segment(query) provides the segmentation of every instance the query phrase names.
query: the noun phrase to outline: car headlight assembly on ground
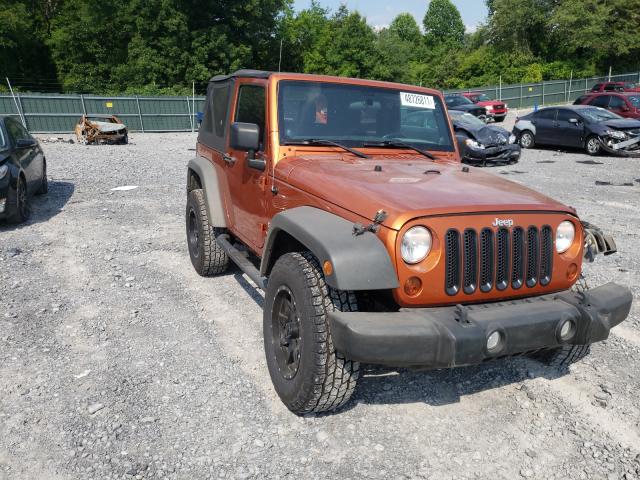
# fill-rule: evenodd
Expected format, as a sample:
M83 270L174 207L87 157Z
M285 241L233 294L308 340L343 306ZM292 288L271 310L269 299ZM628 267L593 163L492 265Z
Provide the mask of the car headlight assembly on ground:
M572 222L568 221L564 221L560 223L556 231L556 239L555 243L556 247L556 251L559 253L564 253L570 248L574 241L575 237L575 227Z
M410 228L403 236L401 244L401 254L404 261L408 264L417 264L426 258L431 251L432 243L432 236L429 230L425 227L421 226Z
M623 140L627 138L627 134L621 131L613 130L607 130L606 132L605 130L605 135L615 139L618 139Z
M484 150L485 146L478 142L470 138L465 140L465 144L469 147L473 149L480 150Z

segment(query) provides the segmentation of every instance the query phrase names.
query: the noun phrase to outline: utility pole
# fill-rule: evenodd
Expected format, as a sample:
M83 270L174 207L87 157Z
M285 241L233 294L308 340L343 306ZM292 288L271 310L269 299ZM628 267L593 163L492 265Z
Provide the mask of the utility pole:
M20 108L8 77L5 77L8 86L11 94L19 116L24 127L27 128L27 127L24 116Z
M279 61L278 72L281 72L282 50L283 52L283 39L281 38L280 46Z

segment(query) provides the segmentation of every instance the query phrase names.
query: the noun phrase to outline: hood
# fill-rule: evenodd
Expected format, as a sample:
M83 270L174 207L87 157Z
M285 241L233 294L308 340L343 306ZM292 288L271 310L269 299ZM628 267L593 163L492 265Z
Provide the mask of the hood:
M456 121L456 127L466 130L473 135L478 142L486 146L496 146L508 144L510 135L508 131L501 127L493 125L486 125L481 127L475 128L468 125Z
M476 104L463 104L465 105L460 105L453 107L449 107L449 110L453 110L467 112L475 111L486 110L485 108Z
M572 209L531 189L479 169L469 168L466 174L461 163L433 162L407 154L375 156L368 160L355 159L349 155L331 154L314 154L283 159L276 166L276 175L291 185L370 220L380 208L389 214L383 225L390 228L400 229L404 223L414 218L432 215L486 212L529 211L549 211L575 213ZM374 171L377 165L382 171Z
M640 120L630 119L614 119L602 122L601 124L612 128L624 130L629 129L633 129L640 128Z

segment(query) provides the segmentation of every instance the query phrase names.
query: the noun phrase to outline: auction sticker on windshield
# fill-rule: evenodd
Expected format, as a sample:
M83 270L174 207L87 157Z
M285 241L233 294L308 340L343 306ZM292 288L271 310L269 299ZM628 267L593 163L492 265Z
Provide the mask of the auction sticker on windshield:
M404 92L400 92L402 106L414 107L418 108L429 109L435 109L435 104L434 97L429 95L423 95L412 93Z

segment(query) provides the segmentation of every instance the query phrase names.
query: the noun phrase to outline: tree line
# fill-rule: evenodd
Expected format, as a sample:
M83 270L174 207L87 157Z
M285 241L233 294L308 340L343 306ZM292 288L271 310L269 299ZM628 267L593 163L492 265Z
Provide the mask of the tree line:
M245 68L328 74L385 80L442 88L463 88L504 83L537 82L550 79L593 76L612 68L616 71L640 71L640 0L486 0L489 16L474 32L467 32L459 12L450 0L425 0L425 15L421 26L408 12L395 17L386 28L374 29L360 13L343 6L332 12L314 0L306 10L294 12L292 0L83 0L0 0L0 76L9 77L20 90L94 93L188 94L194 81L199 94L203 92L210 76Z

